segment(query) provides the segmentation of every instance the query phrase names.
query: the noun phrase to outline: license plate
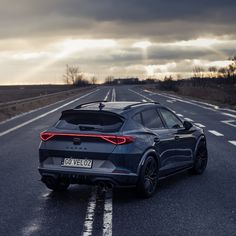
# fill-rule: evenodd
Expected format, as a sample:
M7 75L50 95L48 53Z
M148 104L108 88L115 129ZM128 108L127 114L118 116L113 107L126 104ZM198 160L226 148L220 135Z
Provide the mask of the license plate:
M93 162L92 160L84 159L77 159L69 158L65 158L63 162L62 161L62 166L69 167L75 167L88 168L92 168L92 162Z

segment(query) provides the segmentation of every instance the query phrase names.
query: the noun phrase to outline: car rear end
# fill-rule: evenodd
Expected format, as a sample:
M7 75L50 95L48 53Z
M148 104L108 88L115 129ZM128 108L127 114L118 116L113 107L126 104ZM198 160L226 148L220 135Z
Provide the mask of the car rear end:
M63 112L60 119L55 126L40 134L42 140L39 149L39 161L40 159L39 171L42 176L42 181L45 182L52 179L65 179L71 183L86 184L91 184L108 183L114 185L132 185L136 183L137 179L137 166L141 158L142 152L136 146L134 136L126 135L123 129L125 122L127 122L126 118L113 112L97 110L68 110Z

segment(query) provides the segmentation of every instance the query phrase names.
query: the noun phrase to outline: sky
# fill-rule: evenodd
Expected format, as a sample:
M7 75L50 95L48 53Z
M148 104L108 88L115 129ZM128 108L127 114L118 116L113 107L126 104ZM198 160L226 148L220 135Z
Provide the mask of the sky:
M170 75L186 77L190 76L195 66L200 66L206 69L211 66L221 67L230 64L229 58L236 55L236 0L230 0L144 0L28 0L0 0L0 84L44 84L63 83L63 75L66 70L66 64L77 66L87 79L95 75L100 83L108 76L113 76L119 78L130 77L149 78L161 78Z

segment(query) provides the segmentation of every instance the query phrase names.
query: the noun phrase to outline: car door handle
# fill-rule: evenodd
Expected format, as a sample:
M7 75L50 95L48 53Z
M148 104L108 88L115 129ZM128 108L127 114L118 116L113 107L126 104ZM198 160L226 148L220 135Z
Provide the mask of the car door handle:
M176 135L175 136L175 140L179 140L180 138L180 136Z
M159 137L155 137L154 140L155 143L159 143L160 142L160 138Z

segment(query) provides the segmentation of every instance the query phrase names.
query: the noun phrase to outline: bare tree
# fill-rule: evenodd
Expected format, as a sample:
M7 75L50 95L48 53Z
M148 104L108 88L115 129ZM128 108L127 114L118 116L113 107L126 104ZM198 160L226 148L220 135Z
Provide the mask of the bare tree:
M219 68L218 72L218 76L222 78L226 78L228 73L226 68L222 67L223 68Z
M93 85L97 84L97 79L94 75L91 79L91 81Z
M203 78L204 76L204 72L205 72L204 68L199 66L195 66L193 69L193 74L195 78Z
M233 59L232 57L232 64L229 65L228 69L229 77L234 78L236 77L235 74L236 76L236 55Z
M69 66L67 63L66 68L66 73L64 75L64 79L66 83L66 84L70 84L75 85L77 81L82 79L82 75L80 71L78 66L75 65Z
M111 84L113 82L114 78L113 76L107 76L105 79L105 83L107 84Z
M213 66L212 66L208 68L208 71L211 73L209 73L211 78L215 78L216 76L217 68Z

